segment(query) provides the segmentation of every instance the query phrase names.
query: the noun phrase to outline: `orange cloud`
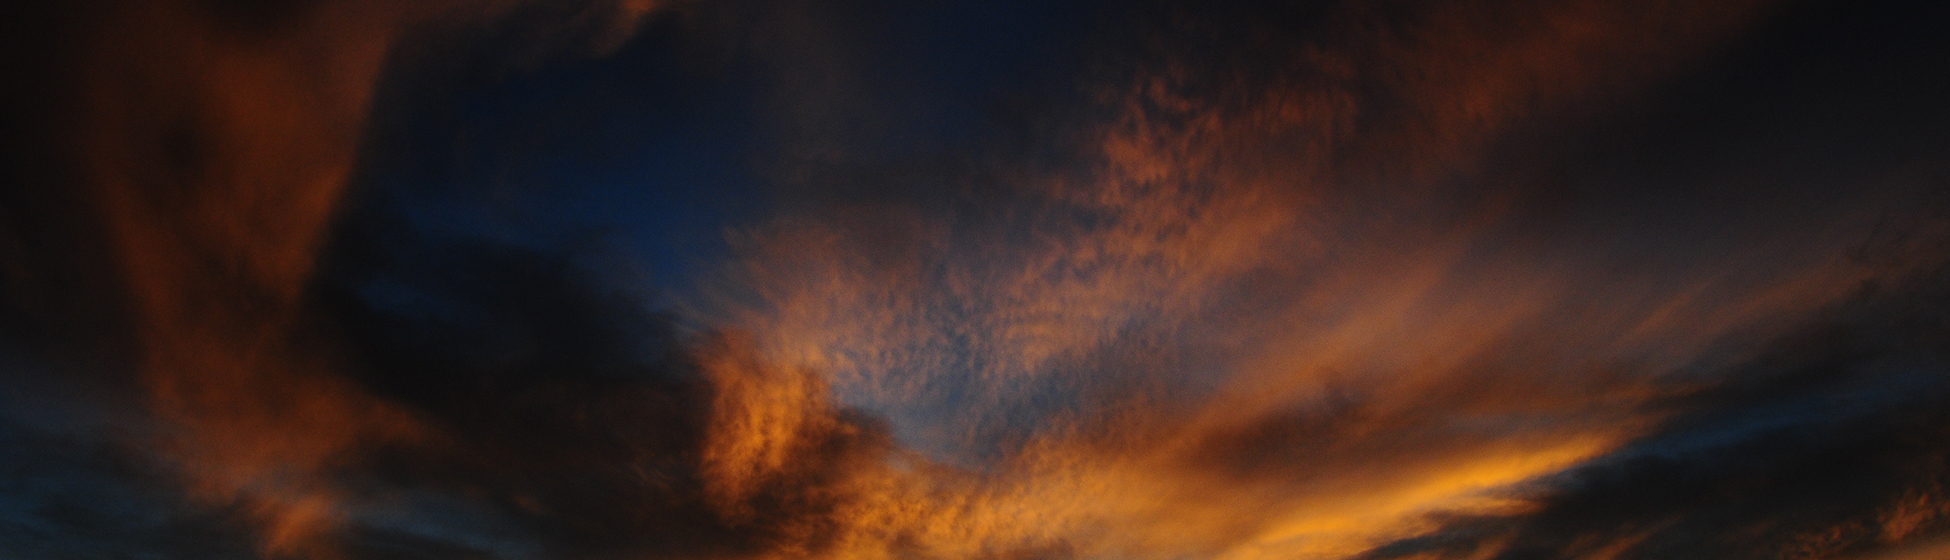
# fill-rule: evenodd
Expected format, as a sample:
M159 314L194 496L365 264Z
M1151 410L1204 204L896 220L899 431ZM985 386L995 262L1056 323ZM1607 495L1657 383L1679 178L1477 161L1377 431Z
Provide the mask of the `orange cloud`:
M241 505L264 523L264 552L276 556L331 556L321 541L340 515L330 473L364 446L424 437L424 429L408 413L372 397L334 372L328 355L302 338L301 301L355 156L375 82L394 42L416 23L430 17L481 17L507 8L441 2L409 6L386 2L270 3L248 6L213 3L160 1L116 3L92 17L78 41L85 46L74 88L81 93L72 134L88 202L103 225L128 297L141 369L155 413L170 424L166 449L198 498ZM632 22L648 10L648 3L626 2L618 20Z
M986 208L954 214L893 202L863 203L783 218L734 235L743 258L732 264L718 308L773 361L831 373L840 402L891 414L898 430L952 462L1027 423L1026 439L1003 444L999 465L921 498L882 498L892 514L859 504L861 523L912 527L878 530L927 555L962 556L1059 549L1078 557L1340 558L1428 528L1430 513L1523 508L1509 488L1610 452L1661 420L1646 404L1688 390L1665 375L1740 355L1887 272L1847 261L1838 243L1800 251L1764 246L1723 246L1714 264L1659 263L1621 274L1602 256L1544 239L1506 249L1515 192L1457 193L1446 186L1528 118L1601 105L1680 67L1766 11L1761 3L1582 3L1430 3L1377 12L1356 4L1330 17L1322 39L1255 42L1251 60L1283 63L1269 75L1244 76L1205 50L1166 55L1131 85L1101 95L1117 117L1091 126L1088 166L1022 175Z
M826 206L734 232L738 254L701 305L727 328L684 349L699 378L558 412L567 426L601 432L601 450L544 457L467 449L463 431L371 393L339 372L330 344L305 332L302 304L355 151L374 83L390 48L413 21L452 13L356 2L270 12L271 34L186 4L132 4L106 16L85 74L85 175L131 300L142 375L155 413L169 422L166 454L200 500L240 506L258 521L263 555L330 558L353 493L338 477L384 448L435 448L466 467L450 474L469 497L506 501L523 515L563 514L583 495L549 501L552 488L601 494L575 513L620 518L587 523L610 535L664 523L728 541L681 550L699 556L783 558L1344 558L1435 527L1434 515L1513 513L1530 507L1518 487L1613 451L1664 419L1647 405L1692 390L1679 371L1740 356L1855 292L1864 280L1905 275L1911 267L1846 259L1841 245L1710 245L1715 262L1618 264L1601 249L1553 239L1510 241L1521 193L1453 191L1495 143L1545 115L1602 103L1674 70L1764 11L1759 3L1576 2L1351 3L1326 16L1318 37L1279 37L1277 28L1238 31L1259 74L1205 51L1173 52L1174 40L1211 31L1192 21L1159 39L1164 52L1098 93L1111 118L1078 124L1083 164L1021 170L970 209L891 201ZM1935 494L1893 506L1876 530L1898 542L1943 516ZM602 26L595 47L613 48L630 26ZM1580 546L1602 559L1632 545L1624 540ZM628 1L608 6L632 21L651 7ZM1854 215L1823 226L1850 231ZM1813 533L1811 548L1842 541Z

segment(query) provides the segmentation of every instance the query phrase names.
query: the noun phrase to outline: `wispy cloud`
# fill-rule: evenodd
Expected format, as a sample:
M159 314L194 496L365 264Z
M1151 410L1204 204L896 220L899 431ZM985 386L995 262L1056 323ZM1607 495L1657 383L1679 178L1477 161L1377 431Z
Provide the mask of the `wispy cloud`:
M1558 142L1696 72L1779 10L1763 2L1571 2L1345 2L1314 8L1152 5L1107 18L1090 74L1034 116L1035 146L959 145L950 154L876 153L847 112L871 110L874 84L854 84L871 9L792 2L683 3L657 29L709 35L769 88L770 158L756 162L789 201L758 219L726 225L730 256L702 267L671 311L585 265L576 250L505 243L422 227L408 201L375 182L346 199L375 127L406 126L370 116L384 79L412 81L445 42L507 42L508 74L622 52L661 6L636 2L379 4L129 3L78 24L85 44L57 86L77 96L50 192L98 239L30 247L43 225L6 215L9 298L54 295L32 313L106 312L112 356L92 363L49 350L45 371L112 370L71 409L14 407L0 427L21 467L1 472L0 543L50 557L133 553L278 558L1681 558L1825 558L1924 553L1944 525L1942 403L1945 217L1938 170L1924 163L1871 176L1793 178L1783 192L1837 192L1816 209L1753 202L1700 211L1577 178ZM99 268L54 266L63 251L104 253ZM1674 172L1713 193L1724 174ZM97 278L63 289L61 276Z

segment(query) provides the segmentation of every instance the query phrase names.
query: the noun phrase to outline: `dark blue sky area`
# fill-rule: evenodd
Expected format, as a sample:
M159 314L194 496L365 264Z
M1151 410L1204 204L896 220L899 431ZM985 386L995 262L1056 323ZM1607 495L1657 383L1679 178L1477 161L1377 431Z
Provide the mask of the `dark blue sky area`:
M1022 99L1075 89L1076 40L1085 19L1080 3L1008 2L961 4L903 2L827 9L811 22L778 22L732 33L718 29L724 14L668 13L651 16L631 41L609 52L551 43L537 25L514 17L490 30L454 34L432 29L424 46L396 54L379 88L354 197L353 209L396 208L424 235L489 238L544 249L620 253L646 267L664 288L682 290L692 268L722 255L725 229L767 215L775 199L791 200L807 174L873 166L928 164L995 137ZM849 81L838 89L804 86L828 76ZM784 29L796 25L831 27L812 31Z

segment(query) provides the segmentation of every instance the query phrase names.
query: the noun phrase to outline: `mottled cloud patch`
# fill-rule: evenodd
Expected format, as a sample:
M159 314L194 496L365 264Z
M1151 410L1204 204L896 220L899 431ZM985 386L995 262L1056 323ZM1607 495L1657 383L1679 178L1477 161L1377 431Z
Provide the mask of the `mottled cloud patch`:
M6 394L0 422L0 545L33 557L665 559L1867 558L1930 554L1945 531L1945 254L1944 144L1917 131L1948 121L1931 91L1894 86L1921 68L1914 17L1887 5L1629 2L1080 3L1073 8L756 0L723 2L484 2L406 7L361 3L124 2L55 12L58 58L22 66L45 106L9 170L31 188L0 198ZM703 221L723 250L694 252L637 221ZM743 213L692 211L711 198L753 198ZM1061 82L1004 75L1060 59ZM1085 28L1027 27L1032 14Z

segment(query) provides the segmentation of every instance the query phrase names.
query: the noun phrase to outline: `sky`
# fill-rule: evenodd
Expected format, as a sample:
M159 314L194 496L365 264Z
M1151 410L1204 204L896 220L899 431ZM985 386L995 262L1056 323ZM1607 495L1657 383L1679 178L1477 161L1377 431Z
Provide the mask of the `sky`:
M1811 0L882 1L878 0L80 0L0 7L6 117L0 198L0 557L28 559L499 560L1343 560L1920 559L1950 556L1950 105L1950 21L1924 2Z

